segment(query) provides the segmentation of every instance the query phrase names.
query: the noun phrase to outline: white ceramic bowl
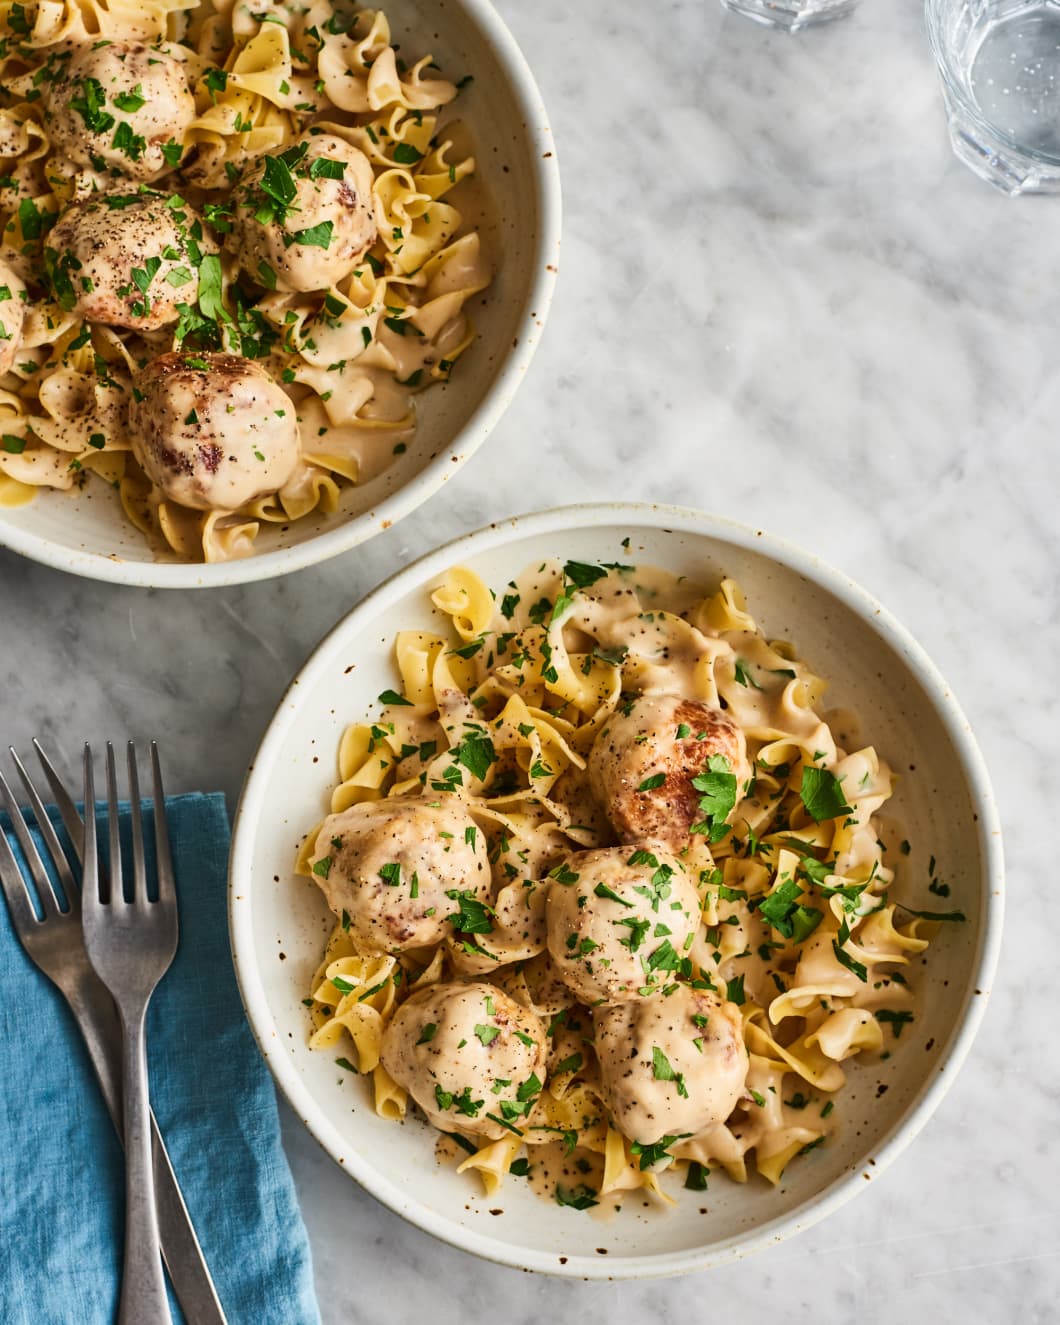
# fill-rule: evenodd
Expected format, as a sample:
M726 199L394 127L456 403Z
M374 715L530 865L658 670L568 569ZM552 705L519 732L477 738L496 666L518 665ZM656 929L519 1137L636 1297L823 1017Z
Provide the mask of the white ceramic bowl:
M334 517L311 516L285 527L264 525L257 541L258 551L248 559L209 565L158 559L123 515L115 493L99 482L90 482L81 494L42 492L30 506L0 512L0 544L50 566L99 579L144 586L187 588L242 583L288 573L338 554L384 530L426 501L483 443L508 406L536 351L551 300L558 267L561 219L559 175L548 117L532 74L514 39L487 0L384 0L395 38L407 51L431 51L445 70L474 77L458 101L459 113L472 133L479 176L490 198L489 215L478 227L497 267L493 284L470 305L478 337L444 387L436 387L418 397L421 423L407 452L374 481L346 489Z
M324 640L290 688L269 728L246 781L235 828L230 885L231 936L241 991L259 1046L294 1109L333 1157L377 1198L424 1229L468 1251L518 1267L584 1277L635 1277L698 1270L780 1240L816 1222L870 1183L919 1131L952 1081L980 1022L994 970L1002 922L1002 853L998 822L988 778L970 729L943 680L916 642L863 590L815 558L755 530L692 511L632 504L569 508L510 520L461 539L416 562L372 593ZM412 1119L399 1126L375 1117L361 1081L335 1068L332 1054L309 1052L303 998L332 923L313 883L293 877L292 864L302 835L325 814L344 725L365 719L380 692L398 680L392 662L392 641L399 628L433 629L437 616L427 595L449 565L468 564L495 587L545 556L658 564L711 583L730 574L744 586L751 610L770 637L786 636L830 683L828 703L856 709L866 736L902 774L887 814L922 854L930 849L955 889L946 904L965 911L968 923L945 925L917 974L922 1006L890 1061L870 1067L853 1064L842 1097L842 1126L833 1142L789 1167L778 1189L756 1179L743 1186L713 1179L705 1197L682 1191L675 1211L642 1211L631 1203L609 1224L547 1203L515 1179L487 1200L470 1179L434 1162L434 1131ZM904 900L930 908L927 878L913 880Z

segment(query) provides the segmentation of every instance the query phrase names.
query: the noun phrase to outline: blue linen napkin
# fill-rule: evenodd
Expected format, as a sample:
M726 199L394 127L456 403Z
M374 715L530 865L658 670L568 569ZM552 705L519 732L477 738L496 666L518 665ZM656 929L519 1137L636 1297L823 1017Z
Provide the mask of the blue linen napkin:
M180 943L173 965L157 989L150 1008L148 1038L152 1105L220 1297L231 1325L318 1325L308 1241L282 1146L273 1084L244 1018L228 945L225 885L230 831L223 796L196 794L167 798L167 816L180 903ZM25 955L0 896L0 1320L9 1325L111 1325L117 1308L123 1240L123 1157L74 1020L60 993ZM171 1292L175 1321L184 1321ZM0 831L11 831L0 815Z

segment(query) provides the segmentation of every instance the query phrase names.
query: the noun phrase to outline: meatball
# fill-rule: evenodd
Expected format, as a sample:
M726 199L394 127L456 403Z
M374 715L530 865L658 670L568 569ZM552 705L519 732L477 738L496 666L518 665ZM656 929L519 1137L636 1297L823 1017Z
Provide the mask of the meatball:
M26 308L26 293L24 284L5 262L0 261L0 374L5 373L12 367L19 347Z
M283 486L300 460L299 434L294 405L284 391L259 364L232 354L170 352L148 363L136 380L137 392L129 413L134 455L150 480L173 502L192 509L233 511Z
M52 231L44 255L52 291L59 303L89 320L142 331L158 329L176 321L180 314L179 305L195 305L198 295L198 267L203 255L219 253L219 247L194 209L183 201L148 192L142 196L112 193L95 195L66 209Z
M451 797L433 805L417 799L363 802L324 820L315 845L313 872L335 915L342 915L354 943L363 953L387 953L436 944L454 933L453 917L488 919L480 908L490 896L491 874L485 839L460 800Z
M81 46L71 54L54 82L47 84L45 122L54 145L66 156L81 166L102 170L107 168L136 180L151 181L175 167L180 161L185 132L197 113L181 61L163 51L132 41L110 41Z
M593 1014L595 1044L605 1098L616 1126L628 1137L643 1144L653 1144L665 1136L697 1135L727 1118L744 1092L749 1062L743 1038L742 1019L737 1005L721 1001L715 994L680 985L673 994L596 1010Z
M235 218L226 242L252 280L278 290L303 292L327 289L351 272L376 237L372 168L365 154L333 134L306 135L280 155L260 157L235 194Z
M612 1004L655 994L681 970L700 918L700 902L694 883L676 859L657 847L633 850L626 847L575 853L553 870L546 907L548 949L563 981L583 1002Z
M538 1017L495 986L483 982L435 984L411 996L398 1010L383 1035L381 1063L394 1080L405 1087L435 1126L448 1133L456 1129L494 1140L509 1134L528 1116L541 1089L547 1055L545 1029Z
M699 807L702 793L692 786L692 779L707 771L709 756L724 756L735 779L737 800L743 793L749 774L743 730L724 712L704 703L668 694L651 694L638 697L611 717L592 747L588 765L592 789L605 808L615 830L624 843L652 837L678 852L687 846L692 825L705 818Z

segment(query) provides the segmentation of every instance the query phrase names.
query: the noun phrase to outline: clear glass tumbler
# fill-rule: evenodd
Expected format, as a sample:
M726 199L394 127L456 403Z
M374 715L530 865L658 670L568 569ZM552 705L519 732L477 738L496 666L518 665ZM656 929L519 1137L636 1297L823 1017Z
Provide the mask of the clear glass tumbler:
M730 10L766 24L794 31L811 24L840 18L849 13L856 7L858 0L721 0L722 4Z
M939 68L953 149L958 157L977 174L1008 194L1060 192L1060 7L1051 0L925 0L928 34Z

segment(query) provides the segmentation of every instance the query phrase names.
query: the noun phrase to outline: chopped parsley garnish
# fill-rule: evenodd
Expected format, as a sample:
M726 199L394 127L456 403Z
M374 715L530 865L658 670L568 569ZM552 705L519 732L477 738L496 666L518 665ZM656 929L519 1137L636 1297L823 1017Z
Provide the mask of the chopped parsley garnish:
M318 157L312 160L308 168L308 174L311 179L326 178L341 180L344 176L345 168L343 162L332 158Z
M726 996L727 1000L741 1007L746 1001L744 986L745 975L741 975L731 979L726 982Z
M142 85L138 83L131 91L120 93L112 98L112 103L120 110L127 113L133 113L146 104L146 98L143 94Z
M620 940L621 945L628 947L631 952L636 953L643 942L651 925L650 919L625 918L612 923L629 928L630 933L628 938Z
M801 943L813 933L823 918L823 914L818 908L801 905L799 901L802 891L800 884L792 879L786 879L770 894L761 901L758 908L759 914L775 929L785 937Z
M712 755L708 758L706 770L692 779L692 786L700 795L699 809L703 818L691 826L690 833L705 835L711 844L719 842L730 832L730 827L725 821L735 807L737 796L737 780L728 759L721 755Z
M312 873L327 880L334 859L330 855L321 858L312 864Z
M654 1079L661 1081L674 1081L678 1094L681 1098L688 1098L688 1093L683 1074L675 1071L667 1056L659 1046L655 1045L652 1050L652 1065Z
M474 1028L474 1034L480 1041L483 1045L488 1047L498 1036L500 1032L498 1028L481 1024L476 1024Z
M399 863L395 862L390 862L382 866L379 871L380 876L388 886L398 886L401 881L401 867Z
M880 1023L890 1024L895 1038L899 1038L904 1026L911 1023L914 1019L911 1012L904 1010L878 1009L875 1013L876 1018Z
M105 110L105 96L103 86L97 79L89 78L80 80L81 96L70 98L69 105L81 118L87 130L91 133L104 133L115 125L115 117Z
M549 871L549 877L563 885L572 885L580 880L580 874L571 871L564 862Z
M640 793L650 791L662 786L666 781L666 773L659 773L650 776L642 781L636 789Z
M846 801L839 781L831 771L811 766L804 766L802 774L800 796L808 814L817 823L828 821L850 812L852 808Z
M391 689L386 689L377 697L379 703L384 705L403 706L412 706L411 701L401 696Z
M753 678L748 670L749 666L744 660L737 658L734 665L735 677L736 682L745 687L749 687L759 690L763 689Z
M568 1189L557 1183L555 1197L557 1205L570 1207L579 1210L586 1210L598 1204L596 1190L584 1184L572 1189Z
M698 1161L690 1161L684 1184L684 1189L695 1191L702 1191L707 1190L707 1180L710 1170Z
M565 577L579 589L585 589L606 576L608 572L604 567L594 564L583 563L575 561L569 561L564 565L563 572Z
M632 908L634 904L623 898L612 889L602 882L598 882L594 890L594 894L598 897L609 899L627 908Z
M645 1171L664 1158L671 1158L668 1148L686 1134L669 1134L660 1138L657 1142L646 1145L634 1140L630 1147L631 1154L639 1158L639 1167L641 1171Z
M288 242L310 247L318 247L325 250L329 248L333 236L334 224L331 220L327 220L311 227L303 229L284 235L284 243L289 246Z
M492 932L491 908L481 901L469 890L459 890L453 889L447 891L445 895L456 902L458 909L449 916L458 932L465 934L488 933Z
M867 982L867 971L865 965L859 962L855 958L845 951L844 945L850 937L850 930L845 918L839 929L837 938L832 941L833 952L838 962L853 973L860 981Z
M914 909L903 904L902 909L914 916L931 921L942 922L966 922L966 916L962 911L938 912Z

